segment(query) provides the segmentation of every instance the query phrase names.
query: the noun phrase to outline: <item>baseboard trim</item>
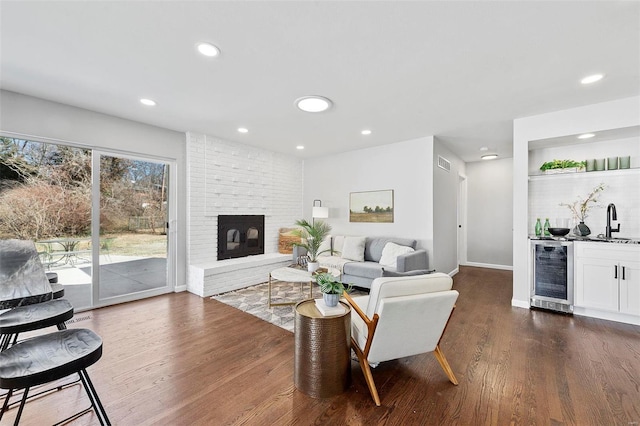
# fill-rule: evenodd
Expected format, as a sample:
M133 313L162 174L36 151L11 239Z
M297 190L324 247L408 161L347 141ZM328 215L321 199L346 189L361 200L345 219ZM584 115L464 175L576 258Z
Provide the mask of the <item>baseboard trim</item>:
M513 270L513 266L509 265L488 264L484 263L470 262L464 262L466 263L462 263L459 265L466 266L479 267L486 268L504 270Z
M185 285L180 285L182 286L177 286L174 288L174 292L180 292L187 291L187 286Z
M530 309L530 303L526 301L516 300L518 299L513 299L511 300L511 304L513 307L517 307L526 309Z

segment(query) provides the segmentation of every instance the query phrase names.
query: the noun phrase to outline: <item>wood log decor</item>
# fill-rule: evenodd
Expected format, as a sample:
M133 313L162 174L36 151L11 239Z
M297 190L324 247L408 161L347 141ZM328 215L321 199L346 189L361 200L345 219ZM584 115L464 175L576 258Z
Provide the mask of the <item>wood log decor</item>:
M293 235L292 230L293 232L294 228L280 228L279 233L278 252L282 254L293 254L293 245L300 242L300 237Z

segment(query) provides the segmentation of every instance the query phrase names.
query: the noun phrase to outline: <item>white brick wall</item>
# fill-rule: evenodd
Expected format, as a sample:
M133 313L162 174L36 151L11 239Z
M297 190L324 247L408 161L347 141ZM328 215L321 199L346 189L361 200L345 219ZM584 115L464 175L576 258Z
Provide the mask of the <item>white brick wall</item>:
M188 291L201 295L210 295L218 289L237 288L237 283L243 281L242 274L229 274L225 280L218 276L212 285L213 275L204 270L199 279L197 269L214 265L217 260L217 215L222 214L265 214L265 254L278 252L278 229L292 226L296 219L302 218L303 178L303 161L293 157L214 138L206 135L187 133L187 189L188 193L187 256L189 268ZM248 280L254 284L257 275ZM238 266L239 270L246 269L245 265ZM262 281L267 281L267 273Z

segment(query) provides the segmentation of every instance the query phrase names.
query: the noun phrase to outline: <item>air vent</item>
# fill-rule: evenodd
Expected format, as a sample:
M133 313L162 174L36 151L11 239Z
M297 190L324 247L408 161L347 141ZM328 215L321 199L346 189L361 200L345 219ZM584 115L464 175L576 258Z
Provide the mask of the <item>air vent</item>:
M438 156L438 167L439 167L447 171L448 172L450 172L451 168L451 164L450 161L441 156Z

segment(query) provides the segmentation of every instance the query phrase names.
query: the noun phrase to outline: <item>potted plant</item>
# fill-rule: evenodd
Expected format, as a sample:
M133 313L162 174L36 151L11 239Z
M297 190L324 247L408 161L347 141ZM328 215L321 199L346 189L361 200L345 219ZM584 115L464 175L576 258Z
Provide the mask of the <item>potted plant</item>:
M582 161L580 162L568 159L564 160L558 160L554 159L553 161L546 162L541 165L540 170L546 174L559 172L564 173L572 171L573 172L584 169L586 166L586 161Z
M598 201L597 197L600 192L604 190L605 185L602 183L597 186L589 193L585 199L579 198L571 204L567 203L562 203L559 205L569 207L575 221L578 222L573 230L573 233L578 236L586 236L590 234L590 230L586 224L584 223L590 207L589 203L594 203L594 207L598 207L597 203Z
M308 266L308 272L314 272L319 266L317 259L319 255L330 250L330 249L320 251L320 247L323 241L329 234L331 230L331 226L320 220L310 223L304 219L296 221L296 225L300 227L300 229L295 229L292 233L300 238L304 241L296 244L306 250L309 259Z
M337 306L340 298L344 291L350 292L352 288L351 284L346 285L339 281L336 277L326 271L325 273L320 273L316 275L316 281L319 286L322 293L324 302L327 306L332 307Z

